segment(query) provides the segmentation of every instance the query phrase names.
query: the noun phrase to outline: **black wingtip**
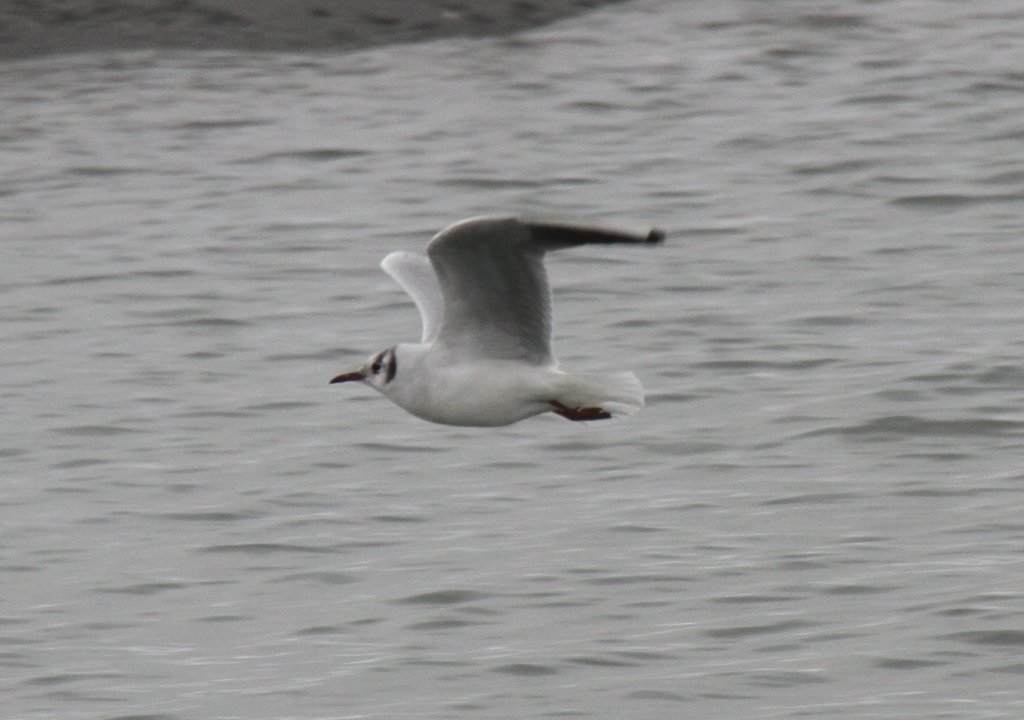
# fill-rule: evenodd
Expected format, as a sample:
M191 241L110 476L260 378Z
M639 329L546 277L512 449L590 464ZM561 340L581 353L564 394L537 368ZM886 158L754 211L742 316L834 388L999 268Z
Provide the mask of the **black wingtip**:
M532 240L542 251L547 251L589 244L635 244L654 245L662 243L665 238L665 232L658 228L652 228L646 235L639 232L578 225L531 221L522 222L528 229Z

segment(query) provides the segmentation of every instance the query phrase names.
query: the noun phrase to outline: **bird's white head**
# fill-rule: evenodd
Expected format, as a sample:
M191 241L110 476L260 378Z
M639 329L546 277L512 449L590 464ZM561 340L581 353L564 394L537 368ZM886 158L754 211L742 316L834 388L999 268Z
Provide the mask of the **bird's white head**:
M372 387L386 395L390 384L396 378L398 367L396 348L392 347L381 351L370 357L365 364L355 370L338 375L331 380L330 384L360 381Z

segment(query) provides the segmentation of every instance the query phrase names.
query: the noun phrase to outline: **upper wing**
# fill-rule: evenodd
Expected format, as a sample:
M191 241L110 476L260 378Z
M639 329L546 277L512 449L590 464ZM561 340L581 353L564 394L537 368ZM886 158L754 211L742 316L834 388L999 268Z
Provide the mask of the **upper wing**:
M444 307L441 289L433 267L427 257L419 254L401 251L396 251L387 255L381 263L382 269L397 282L412 299L420 312L422 324L421 342L426 343L432 342L436 336L441 323Z
M462 221L442 231L428 244L427 253L436 272L444 302L443 320L437 334L438 343L450 352L478 357L524 360L540 364L553 363L551 352L550 292L543 262L545 252L577 245L618 243L653 244L663 240L663 233L653 230L645 236L578 226L521 221L513 217L485 217Z

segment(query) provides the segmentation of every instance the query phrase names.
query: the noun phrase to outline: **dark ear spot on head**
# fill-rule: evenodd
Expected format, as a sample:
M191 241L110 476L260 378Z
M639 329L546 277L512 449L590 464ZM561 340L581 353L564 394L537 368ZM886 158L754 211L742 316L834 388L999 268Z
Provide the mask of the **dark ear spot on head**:
M397 370L397 361L395 348L392 348L388 353L388 360L387 364L385 382L390 383L395 377Z

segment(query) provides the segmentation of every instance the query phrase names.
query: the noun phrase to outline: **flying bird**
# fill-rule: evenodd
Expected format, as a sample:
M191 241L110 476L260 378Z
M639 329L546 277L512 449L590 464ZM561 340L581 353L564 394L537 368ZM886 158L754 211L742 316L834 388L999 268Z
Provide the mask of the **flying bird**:
M636 412L644 403L642 386L633 373L585 374L562 372L551 350L550 291L543 262L546 252L587 244L656 245L664 241L664 232L655 228L641 235L590 227L523 220L515 217L482 217L463 220L441 231L428 243L426 255L398 250L387 255L380 265L413 300L421 315L422 333L420 343L401 343L372 355L360 368L337 375L329 383L363 382L408 412L430 422L462 426L503 426L549 411L573 421L600 420Z

